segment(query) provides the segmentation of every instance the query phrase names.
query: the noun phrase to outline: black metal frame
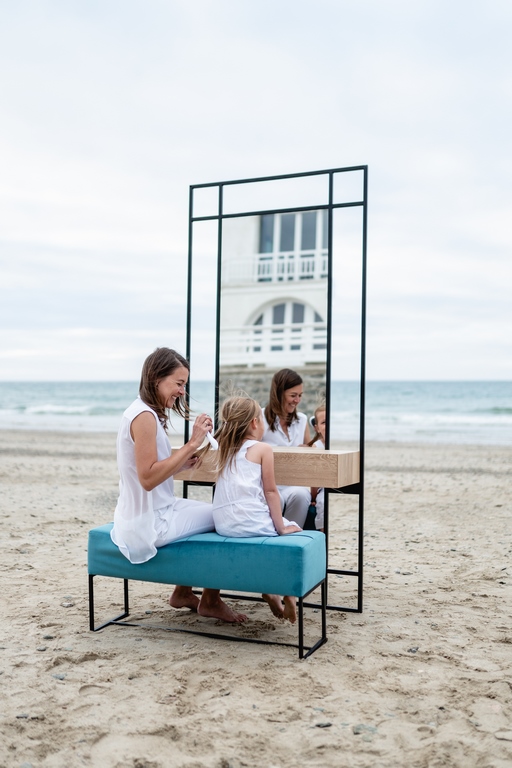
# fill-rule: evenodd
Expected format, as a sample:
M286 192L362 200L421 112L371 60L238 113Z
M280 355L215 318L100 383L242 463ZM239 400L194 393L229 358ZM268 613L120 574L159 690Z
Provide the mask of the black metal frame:
M298 610L298 643L281 642L244 637L191 629L183 627L172 627L160 625L155 625L138 622L122 621L130 615L129 600L129 579L123 579L124 608L123 613L96 626L95 624L94 587L94 575L89 573L89 630L96 632L110 625L127 626L147 628L205 636L209 638L269 645L276 645L297 648L299 659L308 658L320 647L327 642L326 626L327 592L326 579L323 580L302 597L298 598L297 606ZM304 645L304 607L321 608L321 623L322 633L320 639L311 646ZM303 599L320 586L321 588L321 605L305 603ZM245 595L239 597L243 599L260 601L262 599Z
M363 607L364 510L365 413L366 340L367 225L368 221L368 166L361 165L298 173L215 182L191 185L189 189L187 318L186 330L187 334L186 355L190 359L192 343L192 312L193 226L196 221L217 221L217 275L216 298L215 397L215 410L217 414L219 402L220 312L221 290L222 231L223 219L260 215L324 209L328 211L328 253L327 320L326 405L330 413L331 383L331 359L333 332L332 324L333 268L333 210L341 208L362 207L363 211L361 239L361 322L359 416L359 449L360 453L359 480L357 484L338 489L325 489L325 531L328 563L329 549L328 545L329 527L328 519L329 495L333 493L357 494L359 498L358 521L357 570L344 570L327 567L327 574L348 576L357 578L357 607L327 605L327 610L362 613ZM234 213L225 213L223 209L223 189L227 186L292 179L323 175L328 177L328 203L286 208L261 209ZM363 172L363 200L340 203L334 203L334 178L336 174L356 172ZM194 217L194 190L218 187L218 210L216 214ZM183 487L183 495L188 496L188 486L201 485L213 486L212 483L185 481ZM189 439L189 423L185 423L185 440ZM326 446L329 447L329 421L326 430Z

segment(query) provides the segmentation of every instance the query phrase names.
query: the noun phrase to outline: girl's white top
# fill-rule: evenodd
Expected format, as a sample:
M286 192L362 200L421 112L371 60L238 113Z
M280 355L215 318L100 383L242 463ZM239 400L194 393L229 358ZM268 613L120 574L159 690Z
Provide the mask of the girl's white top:
M294 420L288 428L288 437L281 426L278 416L276 417L275 426L275 431L271 430L266 420L263 411L263 416L265 427L265 432L261 441L276 446L296 447L304 444L304 437L307 421L307 416L303 413L297 412L298 420Z
M262 469L260 464L248 460L246 456L247 450L258 442L254 440L246 440L233 459L232 463L225 468L217 481L213 503L213 515L216 532L223 536L236 537L269 536L279 535L275 529L265 497L262 482ZM284 520L285 525L289 524L288 520Z
M114 524L111 534L112 540L132 563L142 563L153 557L157 551L155 544L157 533L155 528L154 511L167 507L172 507L176 501L174 493L174 482L172 477L157 486L151 491L145 491L139 481L136 468L134 444L130 431L132 421L142 412L147 411L153 414L156 424L157 461L168 458L171 454L171 448L166 433L159 420L157 414L138 397L126 410L123 415L117 438L117 460L120 477L119 488L119 496L114 515Z

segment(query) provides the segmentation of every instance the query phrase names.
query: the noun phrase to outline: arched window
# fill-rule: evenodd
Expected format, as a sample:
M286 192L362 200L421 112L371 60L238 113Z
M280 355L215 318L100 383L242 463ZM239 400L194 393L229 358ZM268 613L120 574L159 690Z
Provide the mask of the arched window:
M326 326L322 317L312 306L298 301L289 300L276 302L265 307L250 323L252 330L249 344L246 350L255 365L259 360L268 364L280 360L291 363L317 362L325 359L326 341Z

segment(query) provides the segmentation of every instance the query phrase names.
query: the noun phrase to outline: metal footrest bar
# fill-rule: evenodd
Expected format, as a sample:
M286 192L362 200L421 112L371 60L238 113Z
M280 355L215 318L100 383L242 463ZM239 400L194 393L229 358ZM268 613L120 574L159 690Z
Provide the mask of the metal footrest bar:
M359 571L349 570L336 569L328 568L327 571L328 574L344 575L351 576L358 576L360 575Z
M326 605L326 611L331 610L329 611L352 612L361 612L357 608L333 605ZM322 606L321 604L305 602L303 607L321 610Z

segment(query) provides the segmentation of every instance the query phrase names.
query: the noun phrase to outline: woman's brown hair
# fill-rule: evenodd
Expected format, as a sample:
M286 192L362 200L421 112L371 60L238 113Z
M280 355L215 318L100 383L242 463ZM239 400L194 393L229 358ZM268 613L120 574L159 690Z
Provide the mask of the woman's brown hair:
M283 407L284 393L287 390L300 385L304 382L298 373L290 369L285 368L275 373L272 380L269 396L269 402L265 408L264 412L267 423L271 431L276 431L276 417L286 417L289 427L294 420L299 420L296 409L292 414L285 414Z
M139 394L143 402L155 411L163 427L167 430L168 420L168 411L161 403L158 396L157 385L160 380L172 374L177 368L184 367L189 371L190 367L188 361L175 351L165 347L157 349L147 357L143 364L139 389ZM186 420L189 416L189 409L185 398L180 396L175 400L172 410Z

